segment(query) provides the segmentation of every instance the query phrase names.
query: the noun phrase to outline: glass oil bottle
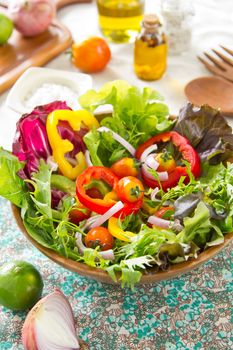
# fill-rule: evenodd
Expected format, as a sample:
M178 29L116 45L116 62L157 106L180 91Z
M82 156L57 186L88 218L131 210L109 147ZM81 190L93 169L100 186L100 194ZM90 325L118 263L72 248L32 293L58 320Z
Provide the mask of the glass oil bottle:
M166 69L167 55L167 44L165 35L158 17L155 15L145 15L142 22L142 26L141 31L138 35L135 42L134 53L134 67L136 75L141 79L149 81L154 80L160 79L164 73Z
M133 42L140 29L140 25L142 18L144 10L144 0L97 0L97 4L99 19L99 25L103 35L107 37L111 41L120 43L127 42Z

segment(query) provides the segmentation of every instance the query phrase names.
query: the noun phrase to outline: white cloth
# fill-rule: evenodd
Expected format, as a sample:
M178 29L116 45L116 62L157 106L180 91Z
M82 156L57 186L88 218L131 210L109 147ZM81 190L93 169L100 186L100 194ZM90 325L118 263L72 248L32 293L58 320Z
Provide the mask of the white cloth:
M184 86L191 80L200 76L208 76L210 74L198 60L196 56L206 50L213 48L217 48L220 43L232 48L233 20L233 0L194 0L195 14L192 25L192 31L193 35L191 48L189 52L178 56L170 56L168 59L168 67L166 73L161 80L153 82L145 82L138 79L135 75L133 69L133 44L110 44L112 54L112 58L108 66L103 72L93 75L94 88L100 88L105 82L117 79L124 79L135 85L142 87L147 85L155 88L164 96L167 103L172 114L177 114L180 108L185 104L186 100L184 93ZM58 17L70 30L73 36L74 41L79 42L89 36L96 35L101 35L98 26L97 10L95 1L90 4L80 4L67 6L58 12ZM0 96L0 145L10 150L15 130L15 124L19 116L5 107L4 104L8 91ZM61 54L46 66L53 68L74 71L78 71L71 63L67 55ZM146 0L146 13L160 12L160 1L150 0ZM233 119L228 118L228 121L233 128Z

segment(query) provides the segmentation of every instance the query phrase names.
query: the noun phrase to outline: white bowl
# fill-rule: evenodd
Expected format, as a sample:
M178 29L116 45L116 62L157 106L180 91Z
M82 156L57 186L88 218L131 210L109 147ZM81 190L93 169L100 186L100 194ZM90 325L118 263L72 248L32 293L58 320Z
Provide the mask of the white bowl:
M71 108L76 109L80 108L77 99L80 95L84 93L88 90L92 88L92 79L90 75L86 74L47 68L37 67L32 67L27 69L17 81L12 88L9 93L6 100L6 106L10 108L16 112L21 114L25 113L29 113L35 106L28 106L28 99L32 96L34 92L44 84L52 84L61 85L66 87L70 89L78 97L74 99L73 106L70 106ZM44 104L51 102L54 100L52 92L51 94L44 97L46 100L41 103L37 103L37 105ZM59 99L65 101L65 98L61 98Z

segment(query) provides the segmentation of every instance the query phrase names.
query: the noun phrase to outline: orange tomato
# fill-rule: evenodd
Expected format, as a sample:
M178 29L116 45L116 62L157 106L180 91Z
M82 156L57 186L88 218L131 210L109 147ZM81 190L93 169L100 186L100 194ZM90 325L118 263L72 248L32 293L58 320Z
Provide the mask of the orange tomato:
M144 188L142 182L135 177L132 176L129 176L121 178L117 184L116 189L117 196L118 196L120 200L132 203L142 200L144 196Z
M111 166L111 170L120 178L127 176L135 176L135 178L138 174L139 173L137 164L135 159L127 157L126 157L117 161Z
M104 69L108 63L111 57L111 53L110 49L105 40L99 37L92 37L79 44L72 44L72 61L74 65L82 71L87 73L91 73L98 72Z
M159 162L159 166L157 170L158 171L166 171L169 173L175 169L176 167L176 163L174 159L170 153L165 148L162 153L156 154L158 155L154 158Z
M108 230L108 229L99 226L90 230L87 234L85 238L85 244L87 247L95 249L98 245L101 249L101 251L103 251L114 248L113 247L114 241L113 237Z

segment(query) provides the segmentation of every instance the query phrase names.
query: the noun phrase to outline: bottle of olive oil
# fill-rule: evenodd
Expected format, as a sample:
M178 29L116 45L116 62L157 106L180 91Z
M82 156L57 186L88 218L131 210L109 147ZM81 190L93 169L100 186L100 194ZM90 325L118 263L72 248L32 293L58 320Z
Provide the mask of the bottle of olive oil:
M156 15L145 15L142 22L142 27L141 31L138 35L135 42L134 55L134 67L136 75L141 79L146 80L156 80L161 78L166 69L167 53L167 44L165 35L162 29L162 26L159 19Z
M133 42L136 36L140 29L140 25L142 17L144 10L144 0L97 0L97 4L99 17L99 24L102 32L110 41L122 43L125 42Z

